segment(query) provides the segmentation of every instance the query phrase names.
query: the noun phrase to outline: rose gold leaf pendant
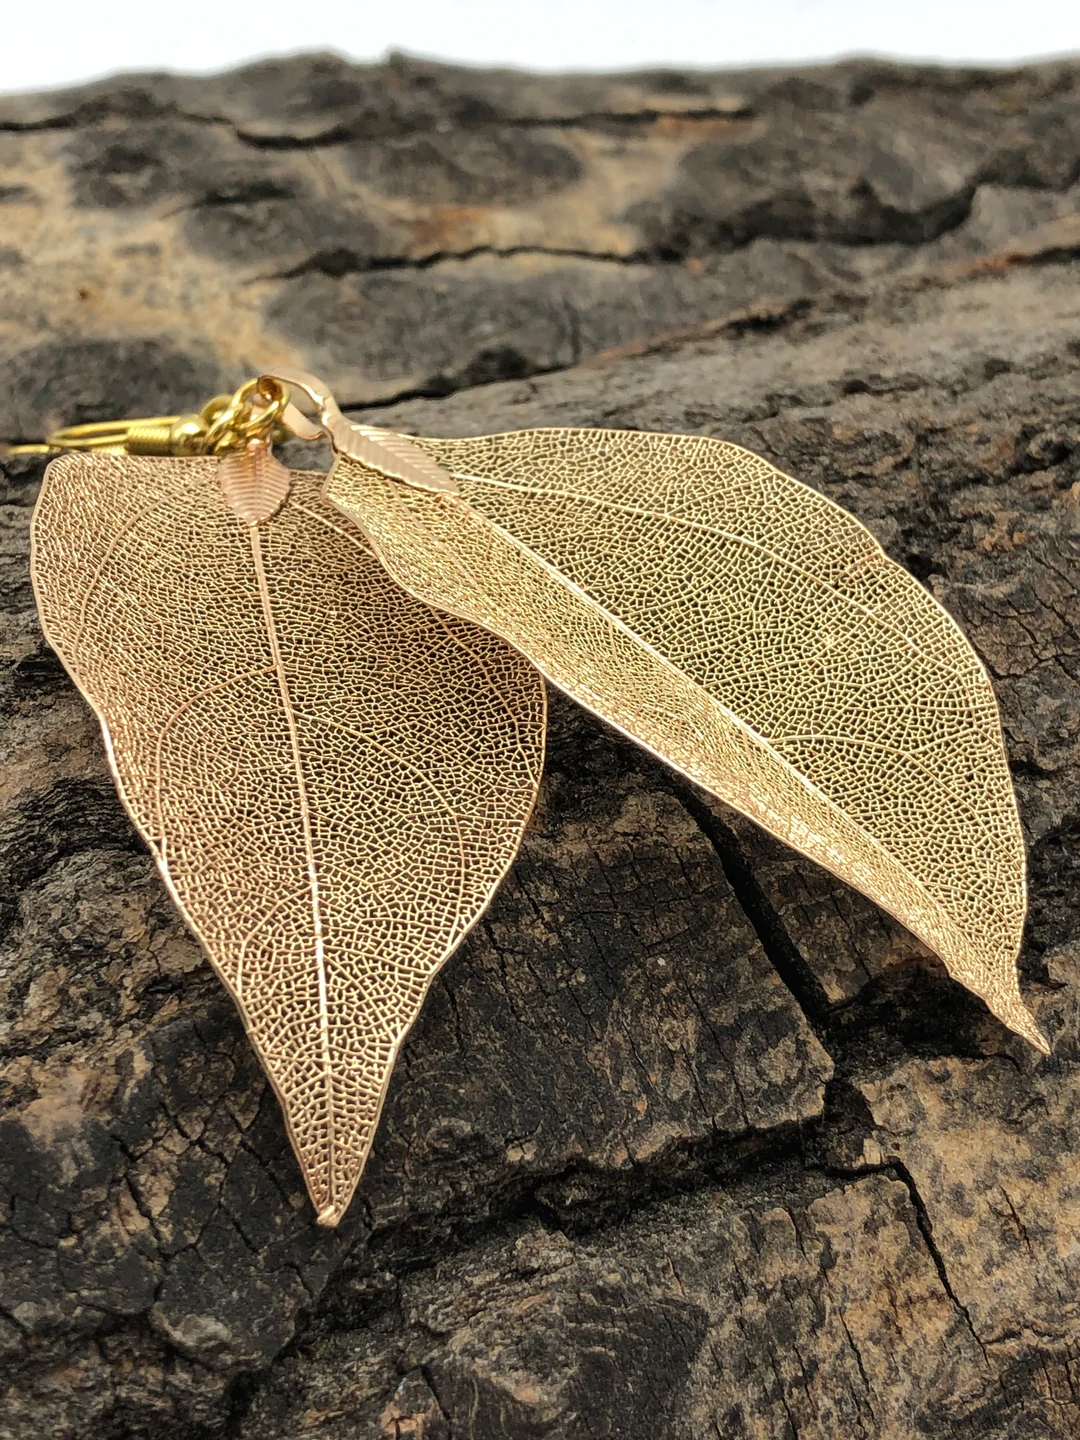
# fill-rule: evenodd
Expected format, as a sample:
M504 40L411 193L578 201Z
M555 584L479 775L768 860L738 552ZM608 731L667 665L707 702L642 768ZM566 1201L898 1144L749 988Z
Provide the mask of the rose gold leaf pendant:
M288 470L273 456L270 446L265 440L251 440L244 448L226 453L217 461L217 478L223 495L234 514L246 525L261 524L272 518L284 503L289 493L290 477Z
M116 783L172 894L234 1000L282 1105L292 1142L321 1224L338 1224L364 1168L397 1052L433 977L480 916L517 852L542 769L545 727L544 684L531 664L495 635L417 603L392 581L358 532L320 497L321 476L289 471L251 446L222 460L73 455L49 466L33 522L33 576L45 635L101 721Z

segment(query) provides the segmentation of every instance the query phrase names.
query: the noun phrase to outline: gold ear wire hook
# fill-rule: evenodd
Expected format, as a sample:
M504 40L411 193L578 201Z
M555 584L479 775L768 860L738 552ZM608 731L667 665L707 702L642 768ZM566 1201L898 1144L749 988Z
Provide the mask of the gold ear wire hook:
M103 453L163 455L199 453L195 446L202 427L197 415L96 422L60 428L48 434L43 442L0 447L0 454L9 456L24 455L41 455L72 451L94 451Z
M198 414L82 424L55 430L40 444L0 446L0 455L45 455L77 450L144 456L227 456L257 442L268 447L292 437L308 441L327 438L337 455L352 458L390 478L423 490L456 495L461 491L457 480L409 437L347 419L325 383L304 371L280 368L246 382L233 396L216 396ZM317 412L317 420L310 419L290 400L290 391L304 393Z
M246 382L235 394L214 396L199 413L87 423L60 428L48 434L43 442L20 445L0 446L0 455L44 455L74 451L151 456L194 456L223 453L241 447L254 438L280 443L292 433L281 421L290 401L287 389L275 379L267 377Z

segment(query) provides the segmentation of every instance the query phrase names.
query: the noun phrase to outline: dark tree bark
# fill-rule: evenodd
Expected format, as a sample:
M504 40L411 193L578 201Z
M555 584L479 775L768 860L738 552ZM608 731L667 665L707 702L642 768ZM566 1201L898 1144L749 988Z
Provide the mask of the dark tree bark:
M7 1385L0 1435L344 1440L362 1436L776 1440L1074 1437L1080 1427L1080 908L1080 597L1077 592L1080 527L1080 65L975 74L860 63L807 72L546 80L397 61L373 69L307 58L205 80L152 77L0 102L0 433L31 439L52 423L192 407L277 360L311 368L382 423L444 435L554 423L700 431L743 443L847 505L959 618L996 680L1030 848L1032 905L1024 989L1055 1049L1045 1061L1003 1030L918 944L863 900L556 698L547 779L520 859L487 917L442 974L405 1049L361 1193L338 1233L315 1228L277 1110L229 1002L175 913L113 793L97 728L39 634L29 586L26 536L39 465L4 461L0 1037L0 1346Z

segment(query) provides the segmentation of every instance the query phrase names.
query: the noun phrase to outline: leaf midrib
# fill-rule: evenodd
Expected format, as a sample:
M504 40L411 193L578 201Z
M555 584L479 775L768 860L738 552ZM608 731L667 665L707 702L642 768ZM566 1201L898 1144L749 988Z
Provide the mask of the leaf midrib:
M327 1192L330 1205L335 1204L336 1181L334 1164L336 1147L334 1094L329 1029L329 1004L320 895L311 821L311 812L295 714L279 642L272 601L264 564L260 532L258 525L247 527L267 636L289 736L295 781L297 786L315 944L314 958L317 972L320 1042L328 1131L327 1164Z

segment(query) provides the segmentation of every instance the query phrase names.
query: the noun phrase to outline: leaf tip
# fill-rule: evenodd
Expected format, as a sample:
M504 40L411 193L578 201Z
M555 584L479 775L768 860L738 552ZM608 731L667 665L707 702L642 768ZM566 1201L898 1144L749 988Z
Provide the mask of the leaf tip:
M1051 1046L1029 1010L1020 997L1018 989L1014 998L1010 997L1004 1002L988 1001L989 1008L1009 1029L1026 1040L1045 1057L1051 1055Z
M317 1212L316 1221L321 1227L336 1228L342 1217L342 1209L336 1204L330 1204L325 1206Z
M1048 1057L1052 1054L1050 1044L1038 1026L1033 1021L1025 1029L1018 1032L1025 1038L1043 1055Z

